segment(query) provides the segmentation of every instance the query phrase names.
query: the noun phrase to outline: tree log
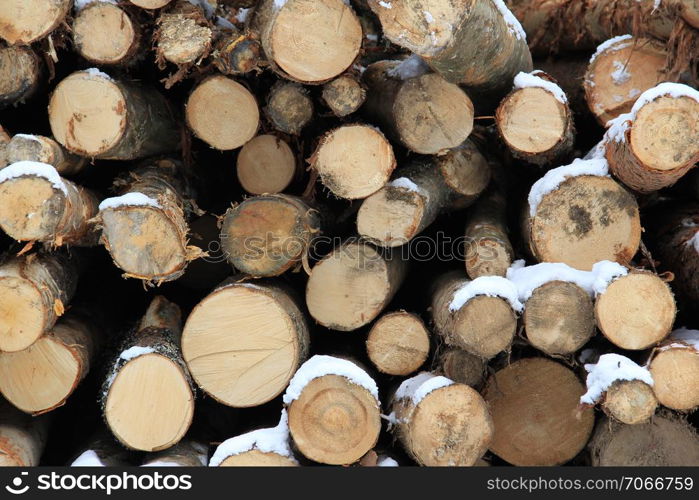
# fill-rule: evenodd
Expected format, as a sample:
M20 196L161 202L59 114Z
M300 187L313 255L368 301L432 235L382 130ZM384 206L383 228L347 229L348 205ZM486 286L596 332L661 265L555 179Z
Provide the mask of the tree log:
M75 293L78 272L75 262L64 253L34 253L8 259L0 267L0 342L0 351L15 352L26 349L39 339L42 335L53 327L56 321L63 313Z
M73 73L59 83L51 96L49 104L49 119L53 135L57 141L71 151L82 156L104 159L131 160L173 151L179 148L179 132L172 109L164 97L154 89L131 82L117 81L102 72L92 69Z
M73 43L76 51L84 58L92 63L100 65L128 65L136 59L141 49L141 35L139 27L133 18L124 7L108 1L92 1L77 12L73 20L72 29Z
M490 408L495 428L494 438L489 450L511 464L519 466L550 466L564 464L573 458L583 449L589 438L594 424L594 411L589 408L578 408L579 399L585 391L584 387L571 370L556 362L543 358L528 358L517 361L495 373L488 381L484 397Z
M675 333L650 354L649 369L654 380L653 390L659 401L664 407L684 412L692 412L699 404L699 331L690 331L693 335L693 342L676 335Z
M367 99L364 110L369 120L374 121L394 140L401 143L410 150L423 154L437 154L461 144L469 135L473 128L474 107L471 101L464 91L435 73L427 73L413 57L403 61L381 61L371 64L363 74L363 81L368 89Z
M15 106L32 97L37 91L42 80L43 72L43 67L41 59L30 47L16 46L0 46L0 109L10 106Z
M471 279L489 275L504 276L514 258L514 252L508 236L506 215L506 204L505 195L494 189L484 194L476 203L470 213L465 230L466 247L465 260L466 272Z
M353 62L360 52L362 38L362 28L352 8L341 0L289 0L282 2L275 0L262 0L256 9L252 27L260 33L263 49L273 69L286 78L301 83L320 84L328 81L345 71Z
M507 92L515 75L521 71L532 71L532 61L523 30L501 1L481 0L460 0L453 2L442 0L408 0L394 3L369 0L369 6L378 16L383 28L384 36L394 43L420 56L436 71L449 81L463 85L472 97L482 95L500 97ZM475 42L479 50L471 50Z
M290 82L279 82L272 87L267 98L267 104L264 110L266 116L274 127L280 132L292 135L299 135L304 127L313 119L314 112L312 99L309 97L308 92L304 87L296 83Z
M177 0L161 12L156 22L156 28L153 35L156 49L156 57L159 65L163 70L168 62L180 66L194 64L204 59L210 51L212 46L214 33L210 24L206 18L204 10L198 5L186 0Z
M169 4L173 0L128 0L133 4L141 8L150 10L154 9L158 9L163 7Z
M238 154L236 166L238 179L242 187L248 192L255 195L281 193L290 185L296 175L297 167L294 153L287 143L282 138L269 134L257 136L245 144Z
M609 285L604 293L598 295L595 304L595 315L598 327L608 340L622 349L633 350L641 350L654 346L667 337L671 330L675 319L676 307L673 295L668 285L655 274L645 271L633 271L627 275L618 278Z
M325 84L322 91L322 98L324 102L334 115L338 117L345 117L357 111L364 103L367 96L367 92L365 86L356 78L349 74L344 74Z
M224 31L220 29L218 33L219 37L215 44L214 49L211 54L212 62L221 73L228 75L239 75L261 70L260 67L264 62L264 57L258 35L254 32L248 31L242 32L237 29L233 28Z
M314 266L309 277L306 289L306 303L312 317L323 326L340 331L352 331L369 323L380 314L396 293L406 274L406 261L397 256L390 258L385 257L369 243L350 239L334 250Z
M49 423L46 416L34 418L19 411L4 400L0 398L0 467L34 467L38 465L46 443Z
M47 36L61 24L65 18L73 3L72 0L5 0L0 11L0 36L10 45L28 45Z
M6 160L9 165L20 161L28 161L44 163L53 166L60 175L74 175L80 172L87 164L87 159L70 153L52 138L43 136L22 134L16 134L6 146Z
M27 161L20 161L6 167L0 171L0 227L15 240L32 242L39 241L56 247L64 245L94 246L97 242L98 236L90 220L97 214L98 199L94 193L60 177L55 169L49 164Z
M150 452L163 450L176 444L186 433L192 421L194 406L194 387L180 351L180 307L156 295L136 330L126 338L122 344L102 388L101 403L105 420L115 437L127 448Z
M483 398L472 387L424 372L403 382L394 396L392 407L396 422L396 434L406 451L418 464L426 466L473 466L487 450L491 443L494 431L493 421Z
M223 219L221 233L221 243L228 260L235 269L255 277L266 277L277 276L298 265L307 254L314 238L321 231L321 220L319 212L297 197L279 194L280 195L264 195L248 199L227 211Z
M485 382L487 362L482 358L461 349L455 348L450 348L443 351L439 357L439 367L446 377L458 383L467 385L479 391Z
M356 124L342 126L326 133L320 140L317 148L309 160L310 165L317 171L323 184L334 194L339 197L349 199L365 198L379 190L387 182L396 166L396 161L391 144L379 130L367 125Z
M381 372L389 375L406 376L418 370L426 361L430 350L430 334L420 317L415 314L404 311L397 311L381 316L370 329L366 342L367 355L376 368Z
M274 282L237 282L231 279L213 291L195 307L186 322L182 339L183 355L196 382L205 392L222 404L240 408L256 406L267 402L278 396L285 388L295 371L307 356L309 340L307 322L293 295L284 287Z
M602 407L609 416L622 423L633 425L642 424L648 421L654 414L658 405L658 401L654 394L654 389L641 380L617 380L606 391Z
M199 83L188 98L186 106L186 116L187 124L197 137L216 149L223 150L237 149L255 136L259 125L259 110L256 99L245 87L233 80L220 75L214 75Z

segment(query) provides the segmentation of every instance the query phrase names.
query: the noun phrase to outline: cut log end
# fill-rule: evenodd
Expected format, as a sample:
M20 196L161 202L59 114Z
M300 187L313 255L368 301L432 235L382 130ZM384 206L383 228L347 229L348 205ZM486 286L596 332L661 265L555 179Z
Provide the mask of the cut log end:
M543 262L562 262L580 270L591 270L594 263L605 260L628 264L635 254L640 244L641 229L638 205L634 197L611 178L585 175L567 179L554 191L545 195L538 206L536 215L529 220L529 228L531 248L536 257Z
M422 228L422 222L426 209L425 203L426 199L418 193L404 187L394 186L386 186L364 200L357 214L357 230L361 235L382 246L392 247L401 246L417 235Z
M621 381L617 381L608 388L606 392L603 404L604 410L612 417L621 423L633 425L640 424L648 421L654 414L658 405L658 401L655 396L651 387L645 383L639 380L625 380Z
M41 292L33 282L20 276L1 276L0 281L0 296L4 298L0 303L0 351L15 352L28 348L43 334L47 319Z
M308 336L307 326L300 311L283 290L267 286L237 283L216 290L197 305L187 320L182 337L182 352L192 375L202 389L221 403L235 407L248 407L260 405L276 397L284 390L292 376L306 355Z
M231 456L223 460L219 466L224 467L292 467L299 466L297 462L285 456L272 452L263 452L255 449Z
M699 406L699 353L691 348L677 348L668 346L655 354L650 363L650 371L654 381L653 390L660 403L664 406L678 411L689 412Z
M266 53L288 76L297 81L311 83L322 83L340 74L350 66L359 53L362 40L362 31L361 26L352 8L341 0L287 0L274 16L269 27L263 31L263 45Z
M379 371L391 375L405 376L413 373L426 361L430 347L430 339L429 332L420 318L413 314L403 311L383 315L371 328L366 343L366 347L369 358Z
M595 306L595 313L598 326L604 335L614 344L624 349L635 350L645 349L655 345L661 341L670 333L676 314L676 307L673 295L667 284L659 277L649 272L633 272L619 278L610 284L604 293L598 296Z
M191 64L196 62L205 56L211 48L213 33L200 7L189 2L176 2L173 8L161 14L158 20L158 28L155 36L157 41L157 54L167 61L178 65Z
M289 405L289 429L295 445L304 456L317 462L335 465L343 465L355 463L376 444L381 429L380 408L374 396L365 388L350 382L347 378L336 375L326 375L312 380L303 388L300 396Z
M44 136L17 134L12 139L6 146L5 155L7 163L10 164L21 161L30 161L44 163L53 166L60 175L74 175L81 171L87 163L86 159L70 153L54 140Z
M327 83L323 86L322 97L324 102L337 117L343 117L351 114L358 110L366 100L366 90L357 79L349 76L341 76Z
M228 150L237 149L255 136L259 123L259 111L256 99L245 87L235 81L223 76L213 76L200 83L194 90L187 101L186 112L187 123L195 135L214 148L221 150Z
M487 366L487 362L482 358L460 349L451 348L446 350L440 355L439 362L442 371L446 377L456 382L464 384L479 390L484 383Z
M114 434L122 443L131 448L146 451L157 451L170 447L179 441L184 435L192 421L194 406L194 398L188 381L180 366L167 357L156 353L151 353L139 356L127 362L119 371L109 388L104 409L106 421Z
M452 316L451 334L447 336L447 343L459 347L488 360L501 352L508 349L514 337L517 325L517 318L511 307L504 299L498 297L478 296L470 300Z
M471 141L466 141L458 147L449 150L435 159L444 180L450 189L466 197L473 199L479 195L485 190L491 179L491 169L486 159Z
M12 46L1 46L0 51L0 108L20 103L34 94L39 86L42 70L41 61L35 52L30 47Z
M568 355L577 351L591 338L595 331L595 322L593 302L588 293L574 283L559 281L551 281L535 289L527 301L524 316L524 326L528 340L533 346L550 355Z
M58 26L64 18L72 5L72 0L34 0L30 2L23 0L6 0L0 10L0 36L11 45L28 45L46 36Z
M293 151L285 141L273 135L260 135L247 142L242 148L237 159L237 177L243 189L252 194L272 194L284 191L292 181L296 172L296 161Z
M267 105L264 110L266 115L276 129L284 133L294 135L300 134L303 128L312 120L314 111L313 106L313 102L305 88L298 84L289 82L273 86L267 99Z
M494 439L490 447L491 451L511 464L519 466L550 466L563 464L576 456L588 442L594 423L594 413L592 409L578 409L579 400L585 389L572 371L558 363L544 358L529 358L518 361L499 371L489 379L484 396L490 407L495 427Z
M74 20L72 28L74 44L79 54L89 61L98 64L127 64L130 58L136 54L139 42L139 36L137 28L129 15L117 5L107 2L93 2L78 12Z
M365 125L347 125L331 131L324 136L314 154L309 161L318 172L324 185L338 197L350 199L364 198L379 190L388 180L396 166L396 162L392 147L389 142L379 130Z

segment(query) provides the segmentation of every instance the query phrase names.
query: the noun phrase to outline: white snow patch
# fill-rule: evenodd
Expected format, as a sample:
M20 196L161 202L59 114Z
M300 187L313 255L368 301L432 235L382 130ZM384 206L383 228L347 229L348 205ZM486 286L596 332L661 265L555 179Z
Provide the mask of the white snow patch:
M40 142L40 140L36 135L28 134L24 134L18 133L13 136L13 138L18 138L35 141Z
M42 177L49 181L55 189L62 191L68 197L68 190L66 185L54 167L45 163L30 161L18 161L0 170L0 184L10 179L26 176Z
M392 4L393 3L384 1L380 1L378 2L381 7L388 9L392 9Z
M156 351L150 347L134 346L128 349L127 349L120 354L119 358L128 361L143 355L153 353Z
M105 465L94 450L87 450L74 460L70 467L105 467Z
M649 371L645 368L640 366L626 357L618 354L611 353L602 355L596 364L586 364L585 367L588 373L586 381L587 391L580 399L580 404L594 405L613 383L619 380L639 380L651 386L653 385L653 380Z
M288 405L299 397L307 384L317 378L327 375L335 375L345 377L351 382L368 390L379 404L378 389L375 381L362 369L350 361L326 355L315 355L305 362L296 372L290 381L283 398L283 402Z
M266 453L275 453L291 459L295 461L294 457L289 445L289 439L288 418L286 410L282 410L281 420L276 427L259 429L229 439L220 444L215 451L209 462L209 466L214 467L219 466L226 458L240 454L254 449Z
M395 399L398 400L409 398L412 400L412 404L416 406L430 393L440 388L449 386L454 384L453 381L443 376L438 376L428 372L422 372L411 378L407 379L400 385L395 394Z
M625 139L625 135L630 125L630 121L635 117L630 113L624 113L608 121L606 125L607 129L603 140L606 141L623 142Z
M84 72L90 75L90 76L103 78L109 80L109 81L113 81L113 79L107 74L96 68L89 68L85 70L82 71Z
M379 456L376 465L380 467L398 467L399 465L396 460L388 456Z
M387 71L387 75L394 78L398 78L404 80L420 76L427 72L429 68L428 66L420 56L414 54L405 59L395 66Z
M420 193L421 191L420 189L413 181L406 177L400 177L388 183L388 186L402 188L415 192Z
M142 467L177 467L182 466L179 464L174 462L166 461L156 460L142 465Z
M596 159L604 159L606 151L606 141L603 139L597 143L583 158L583 160Z
M115 5L117 4L117 0L75 0L74 4L74 8L77 13L88 5L92 3L98 2L105 3L110 3Z
M593 63L596 58L602 53L606 51L613 46L615 51L627 47L630 43L626 43L617 45L616 44L625 40L632 40L632 35L628 34L614 37L605 41L598 46L595 52L591 57L589 63Z
M562 281L576 284L591 295L604 293L608 285L615 279L628 274L628 269L618 263L609 261L601 261L594 264L591 271L584 271L575 269L563 263L540 263L535 265L524 267L524 260L517 260L507 271L507 277L517 288L519 300L524 303L530 298L534 290L551 281Z
M530 209L530 216L535 216L539 204L545 195L557 189L563 182L569 178L586 175L597 176L609 176L607 161L603 158L596 158L586 160L576 159L569 165L563 166L550 170L540 179L534 183L528 196L528 201Z
M235 18L237 22L241 23L245 23L247 20L249 16L252 11L252 8L240 8L237 12Z
M673 331L667 339L669 343L667 343L658 349L661 351L673 348L689 348L693 349L699 353L699 330L688 329L683 327Z
M509 279L498 276L482 276L471 281L464 285L455 292L449 307L449 311L456 311L463 307L467 302L477 296L482 296L499 297L508 301L514 311L521 312L523 308L523 304L519 301L517 287Z
M502 0L492 0L495 7L499 10L502 15L507 26L509 31L514 34L516 38L522 40L526 40L526 34L521 24L508 8Z
M216 26L221 28L228 29L235 29L235 26L227 19L223 17L219 16L217 16L215 20L215 22Z
M370 41L377 42L378 40L378 35L369 33L365 35L365 38Z
M284 6L287 2L287 0L274 0L274 6L276 10L283 8Z
M556 84L537 76L536 77L536 71L531 73L519 72L514 79L514 87L517 89L532 87L541 88L551 93L559 102L566 104L568 101L565 92Z
M640 95L641 93L640 89L634 88L630 90L629 89L628 96L630 98L634 98Z
M115 197L107 198L101 202L98 208L100 211L108 209L112 209L124 206L150 206L156 208L161 208L160 204L155 200L139 192L131 192L121 196Z
M685 245L689 246L693 245L696 252L699 253L699 230L697 230L697 231L692 238L691 238L685 242Z
M628 71L627 65L623 62L616 59L613 63L614 70L611 74L611 78L615 85L621 85L625 83L630 79L631 75Z
M430 23L434 22L434 18L432 14L428 11L423 11L423 16L424 14L425 20L429 23Z

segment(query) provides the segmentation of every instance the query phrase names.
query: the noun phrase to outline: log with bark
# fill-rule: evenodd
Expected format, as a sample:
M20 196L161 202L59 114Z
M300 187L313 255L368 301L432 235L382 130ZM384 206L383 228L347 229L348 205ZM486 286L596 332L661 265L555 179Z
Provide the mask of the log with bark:
M98 200L94 193L60 176L54 167L48 164L31 161L20 161L7 166L0 171L0 226L9 236L18 241L43 242L54 247L69 245L91 246L97 244L98 234L94 229L91 219L97 214Z
M422 373L403 382L393 396L392 411L397 436L406 451L418 464L428 466L473 466L484 454L493 440L494 426L487 404L479 394L469 386L453 382L452 380L426 372Z
M309 341L307 321L293 293L280 283L272 281L246 282L230 278L214 290L196 306L186 321L182 337L182 349L184 358L194 379L202 390L222 404L242 408L260 405L278 396L285 388L294 373L307 356Z
M4 39L9 45L29 45L46 37L61 25L73 4L72 0L6 0L0 10L0 38Z
M357 111L365 102L367 95L367 91L365 87L359 79L348 73L348 74L341 75L327 83L323 86L322 95L323 101L335 116L340 117L345 117Z
M47 416L34 418L21 412L0 397L0 467L34 467L38 465L46 443L48 433L49 423Z
M264 109L265 115L275 129L283 133L293 135L299 135L304 127L313 119L314 113L313 102L307 89L296 83L279 81L271 89L267 97L267 103Z
M464 234L465 240L465 265L468 276L473 279L483 276L504 276L513 261L514 253L507 229L506 199L503 193L495 189L490 189L477 201L469 214Z
M447 378L459 383L467 385L479 391L484 384L486 375L487 363L484 359L459 348L449 348L440 353L438 363L440 370Z
M0 46L0 109L13 105L18 105L36 94L42 83L43 71L42 61L35 51L30 47L18 46Z
M75 294L78 275L77 263L65 253L42 253L27 254L10 258L0 265L0 341L0 351L13 352L24 350L33 344L43 335L53 327L57 319L62 315Z
M132 449L151 452L166 449L179 442L187 431L192 421L194 408L194 387L180 350L181 323L179 307L158 295L153 300L136 328L124 340L120 346L103 385L101 395L101 405L105 421L116 438L125 446Z
M80 173L88 163L86 158L71 153L53 139L45 136L29 134L15 134L5 147L5 158L7 163L10 164L22 161L28 161L48 164L55 168L58 173L62 176L71 176Z
M684 412L691 412L699 406L699 331L695 330L678 329L672 333L670 337L651 353L649 368L654 381L653 390L660 403L667 408Z
M211 56L212 62L221 73L229 75L238 75L260 71L265 62L258 34L252 31L241 31L234 26L226 28L218 27L217 38Z
M313 267L306 286L306 302L310 315L319 323L328 328L341 331L353 331L373 321L389 303L399 288L406 274L407 262L398 255L385 255L377 248L365 241L350 239L336 248Z
M418 315L404 311L396 311L383 315L374 323L369 331L366 342L366 349L368 357L375 367L381 372L389 375L406 376L418 370L427 360L430 350L430 333Z
M72 31L73 43L76 51L89 62L99 65L129 65L133 63L139 58L142 47L142 31L135 16L131 15L125 6L106 0L91 1L77 11L72 22Z
M135 82L114 80L108 75L96 69L74 72L57 84L49 102L49 119L53 135L57 141L73 153L92 158L126 160L132 160L173 151L179 148L179 132L173 111L167 100L157 90Z
M255 195L281 193L292 183L297 172L297 162L294 152L286 141L280 137L270 134L266 134L257 136L246 143L239 152L236 163L237 177L240 184L248 193Z

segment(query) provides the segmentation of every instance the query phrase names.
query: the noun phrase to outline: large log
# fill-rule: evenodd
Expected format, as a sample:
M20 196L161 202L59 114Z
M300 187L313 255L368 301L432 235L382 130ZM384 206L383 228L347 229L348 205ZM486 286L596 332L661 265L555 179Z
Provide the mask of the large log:
M9 45L29 45L47 36L61 24L65 18L73 3L72 0L5 0L0 11L0 35Z

